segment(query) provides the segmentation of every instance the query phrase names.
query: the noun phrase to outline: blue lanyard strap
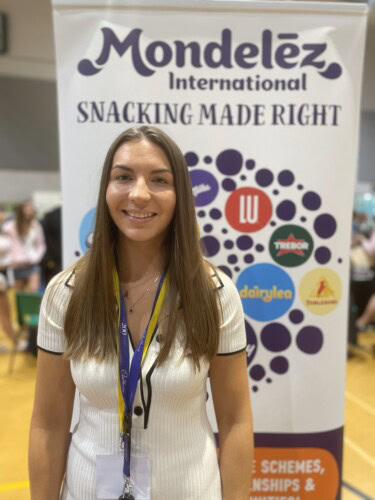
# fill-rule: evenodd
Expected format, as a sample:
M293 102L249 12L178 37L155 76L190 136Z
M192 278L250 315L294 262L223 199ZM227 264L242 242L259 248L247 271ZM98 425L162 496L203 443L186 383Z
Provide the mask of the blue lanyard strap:
M149 321L143 334L141 339L136 348L130 364L129 333L125 303L121 288L119 287L120 314L119 327L119 386L124 404L120 422L120 426L124 443L124 465L123 469L124 477L130 478L131 433L131 427L133 407L135 397L138 383L140 376L142 363L146 355L153 334L156 329L161 307L165 294L167 282L166 273L163 273L160 280L153 305Z

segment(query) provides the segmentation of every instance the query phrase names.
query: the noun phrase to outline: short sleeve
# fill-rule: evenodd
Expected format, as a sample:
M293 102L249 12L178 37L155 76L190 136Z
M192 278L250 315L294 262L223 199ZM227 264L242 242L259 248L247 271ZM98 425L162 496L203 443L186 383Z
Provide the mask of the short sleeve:
M57 354L65 353L66 345L63 327L65 314L66 309L70 294L70 289L65 282L64 274L60 273L50 281L47 287L42 300L39 319L37 342L38 347L46 351Z
M220 335L218 351L218 355L227 355L237 353L245 350L247 345L244 317L242 303L237 288L230 278L224 272L217 271L221 284L217 291L221 303L222 313L222 320L220 330Z

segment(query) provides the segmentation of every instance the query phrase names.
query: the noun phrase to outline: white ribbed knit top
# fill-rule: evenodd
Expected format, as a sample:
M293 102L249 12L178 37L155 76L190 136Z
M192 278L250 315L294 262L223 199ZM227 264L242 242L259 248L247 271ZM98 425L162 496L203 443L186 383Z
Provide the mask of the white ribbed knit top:
M149 456L151 467L151 500L221 500L221 484L214 436L206 414L206 383L210 364L202 359L200 371L196 373L191 362L187 357L183 357L183 340L179 331L175 346L168 359L161 367L155 367L155 361L160 349L157 330L145 359L135 399L132 426L132 456ZM96 455L123 453L120 447L119 420L117 410L117 374L116 363L98 363L93 360L86 362L71 361L71 374L79 392L80 406L79 422L74 429L68 455L66 477L61 497L64 500L96 500ZM65 349L63 326L64 315L70 292L69 286L57 277L48 286L42 302L38 338L39 348L55 353L63 353ZM218 272L216 279L223 313L218 354L225 355L245 350L246 338L241 300L234 284L224 273Z

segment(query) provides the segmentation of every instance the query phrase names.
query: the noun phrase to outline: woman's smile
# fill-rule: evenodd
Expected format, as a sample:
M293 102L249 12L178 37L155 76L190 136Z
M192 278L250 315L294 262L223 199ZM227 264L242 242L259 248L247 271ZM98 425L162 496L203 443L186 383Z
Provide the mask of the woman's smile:
M143 224L151 222L157 215L156 213L150 212L142 212L131 210L123 210L123 213L132 221L137 224Z

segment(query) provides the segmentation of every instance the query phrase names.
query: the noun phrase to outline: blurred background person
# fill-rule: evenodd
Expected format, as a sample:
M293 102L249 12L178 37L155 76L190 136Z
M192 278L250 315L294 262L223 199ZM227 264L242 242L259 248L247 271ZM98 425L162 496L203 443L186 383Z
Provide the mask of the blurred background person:
M4 224L4 231L9 235L11 242L11 265L14 269L15 287L18 290L22 290L35 292L39 290L41 278L41 270L40 263L46 251L45 239L42 227L36 217L36 212L30 199L16 206L15 214L15 218L9 221Z
M371 324L375 322L375 280L373 276L371 283L369 298L368 295L365 300L366 304L364 308L361 312L356 322L356 327L359 329L365 329ZM375 267L375 228L369 238L364 238L361 242L361 247L366 259L367 259L369 269L374 273Z
M62 247L61 224L61 206L58 206L47 212L41 221L41 223L44 233L46 245L46 251L41 264L42 270L42 277L43 285L47 285L51 278L62 271Z
M15 342L15 333L12 326L10 308L7 292L9 284L8 281L8 271L11 261L11 241L8 235L3 231L3 227L6 217L6 213L3 206L0 205L0 323L3 330L13 345ZM4 346L0 346L0 350L4 350Z

